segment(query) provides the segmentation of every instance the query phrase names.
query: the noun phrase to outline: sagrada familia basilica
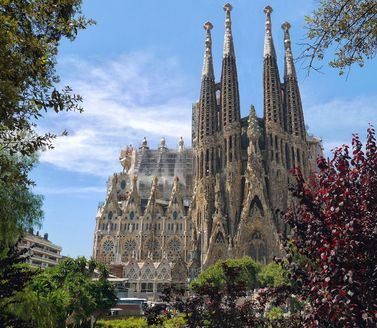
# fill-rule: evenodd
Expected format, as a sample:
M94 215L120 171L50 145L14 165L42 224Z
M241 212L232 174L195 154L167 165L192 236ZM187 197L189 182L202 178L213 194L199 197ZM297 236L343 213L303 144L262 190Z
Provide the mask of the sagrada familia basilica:
M287 228L281 218L281 213L285 211L292 201L288 191L288 185L292 179L291 169L299 166L306 177L315 169L316 157L321 154L321 141L317 138L309 137L306 130L300 93L293 59L288 22L283 24L285 56L284 77L281 81L272 34L271 7L265 6L265 31L263 81L264 87L264 118L257 118L254 107L250 106L249 116L241 118L236 59L231 26L231 5L225 4L225 31L220 83L215 80L212 56L211 22L205 23L205 48L199 100L192 107L192 148L186 148L181 137L177 149L169 149L163 137L158 149L150 149L145 138L138 149L129 146L121 151L120 159L123 169L109 178L106 200L97 212L93 251L94 258L111 266L115 274L129 279L131 289L137 294L158 292L161 285L167 282L184 284L204 268L220 259L240 257L247 255L263 263L283 254L278 235L287 234Z

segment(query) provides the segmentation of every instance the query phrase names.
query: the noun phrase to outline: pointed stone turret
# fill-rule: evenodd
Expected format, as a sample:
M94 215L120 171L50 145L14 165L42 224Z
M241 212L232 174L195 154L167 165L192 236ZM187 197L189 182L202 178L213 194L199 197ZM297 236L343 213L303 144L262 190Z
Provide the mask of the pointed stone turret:
M155 209L156 202L158 189L158 178L159 177L155 176L152 181L151 189L147 205L145 210L145 214L150 214L153 216Z
M203 64L201 88L199 103L199 121L198 142L198 146L203 143L203 141L214 135L217 129L217 118L216 101L215 80L213 67L212 50L211 30L214 26L209 22L204 23L204 29L206 30L205 49L204 62Z
M149 149L148 144L146 137L144 137L142 142L141 147L138 148L143 150L145 149Z
M207 77L207 78L214 79L214 72L212 54L212 44L211 31L213 27L212 23L208 21L207 21L203 26L206 31L205 46L205 50L203 66L202 73L202 80Z
M304 119L301 100L298 84L294 63L291 47L291 42L290 37L289 30L291 26L288 22L282 23L282 28L284 32L285 60L285 72L284 76L285 94L285 102L287 117L288 118L287 123L288 131L293 135L298 137L306 141L306 135Z
M211 30L214 26L209 22L205 22L204 27L206 32L204 61L202 73L200 96L197 109L197 116L198 124L195 149L195 187L197 191L197 200L196 207L193 211L193 220L197 230L203 235L201 248L203 252L207 250L210 230L209 230L214 210L214 193L218 143L218 124L217 120L218 114L218 106L216 100L216 87L213 69L212 52Z
M271 14L273 10L271 6L267 6L264 8L264 12L266 16L265 25L265 30L264 51L264 57L269 56L276 58L276 54L273 41L272 34Z
M162 150L166 150L167 149L166 142L166 141L165 137L162 137L160 140L159 150L162 151Z
M308 146L306 140L306 130L300 93L294 63L291 47L291 43L289 31L290 27L290 23L286 22L281 26L284 32L285 60L285 71L284 78L285 110L287 114L287 129L291 136L290 157L287 156L287 164L291 167L300 167L302 172L306 177L309 173L308 160Z
M210 233L209 246L208 250L207 255L203 260L203 264L205 267L214 264L217 260L226 258L229 256L228 251L229 246L230 246L228 241L229 239L228 223L225 216L224 209L224 203L222 183L220 174L216 174L215 197L215 209L216 209L210 229L209 228Z
M233 236L239 217L241 201L240 199L241 185L241 135L240 112L240 104L238 82L237 71L231 24L231 14L232 6L228 3L223 7L226 14L225 23L225 31L222 64L221 87L221 103L223 143L223 165L226 177L226 186L225 190L226 196L226 209L229 219L229 230Z
M231 18L230 13L233 7L228 3L223 7L226 13L225 26L224 47L223 51L221 83L221 104L223 127L225 132L226 126L234 122L239 123L240 121L240 107L238 81L236 63L231 26ZM236 157L238 152L233 152Z
M226 27L224 39L223 57L228 56L235 56L234 49L232 33L231 28L231 17L230 13L232 9L232 5L228 3L224 5L224 11L226 12L225 29Z
M198 151L197 160L197 178L203 178L203 176L213 175L215 172L215 161L213 157L213 153L216 145L217 121L217 114L216 91L214 74L213 70L212 51L211 30L214 26L209 22L204 23L204 28L206 31L205 52L202 77L201 89L199 103L199 126L197 147Z
M285 129L281 91L281 87L279 73L276 56L272 35L271 18L272 8L269 6L265 6L264 11L266 16L265 27L264 59L264 113L266 124L266 126L274 126L283 130Z

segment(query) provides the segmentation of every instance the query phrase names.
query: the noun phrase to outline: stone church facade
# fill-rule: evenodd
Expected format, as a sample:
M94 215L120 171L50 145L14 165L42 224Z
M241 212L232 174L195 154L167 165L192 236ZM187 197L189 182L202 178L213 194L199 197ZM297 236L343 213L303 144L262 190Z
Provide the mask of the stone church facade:
M271 18L272 8L265 6L265 31L263 79L264 87L264 118L257 118L255 110L251 105L248 117L241 118L236 60L231 25L231 4L225 4L225 31L220 82L215 81L212 56L211 22L205 23L205 49L199 101L193 105L192 122L192 148L186 148L181 136L176 149L169 149L163 137L157 149L150 149L145 138L137 149L129 146L121 151L120 161L124 170L109 177L107 197L97 211L93 250L94 258L101 262L123 268L120 275L131 280L136 277L134 267L141 271L148 263L148 281L163 277L173 277L174 283L185 283L202 269L220 259L239 257L247 255L263 263L283 254L279 241L279 235L287 233L287 229L280 217L292 201L287 189L291 178L290 170L298 166L307 177L315 167L316 156L321 153L320 139L307 136L297 78L292 54L288 23L283 24L285 56L284 78L280 79L272 33ZM137 280L140 285L144 283L141 272ZM164 274L158 272L164 266Z

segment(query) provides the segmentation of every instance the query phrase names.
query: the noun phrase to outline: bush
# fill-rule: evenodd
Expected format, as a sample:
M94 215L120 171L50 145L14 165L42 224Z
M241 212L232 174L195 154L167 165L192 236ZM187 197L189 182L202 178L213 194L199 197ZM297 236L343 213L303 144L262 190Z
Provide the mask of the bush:
M270 320L273 321L281 319L284 317L284 311L279 307L273 307L266 313L266 317Z
M96 327L101 328L146 328L149 326L144 318L137 318L131 317L126 319L112 320L98 320L96 324Z
M139 318L131 317L126 319L112 320L98 320L96 324L96 328L145 328L149 327L160 328L182 328L187 327L185 318L181 315L170 319L162 320L161 324L155 325L148 325L146 318Z

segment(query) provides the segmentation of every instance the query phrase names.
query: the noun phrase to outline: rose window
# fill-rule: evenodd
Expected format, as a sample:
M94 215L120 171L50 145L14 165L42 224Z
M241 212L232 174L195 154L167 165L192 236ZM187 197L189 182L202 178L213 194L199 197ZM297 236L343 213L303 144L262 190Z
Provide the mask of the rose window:
M149 240L147 244L147 248L152 251L154 251L158 249L159 248L159 244L157 240L150 239L152 240Z
M179 240L175 239L174 238L171 242L170 240L168 247L169 245L169 249L171 252L178 253L181 249L181 242Z
M103 244L103 252L106 254L108 254L112 252L114 248L114 243L110 240L106 240Z
M126 252L128 253L132 253L136 248L136 241L132 240L127 240L125 243L124 247Z

